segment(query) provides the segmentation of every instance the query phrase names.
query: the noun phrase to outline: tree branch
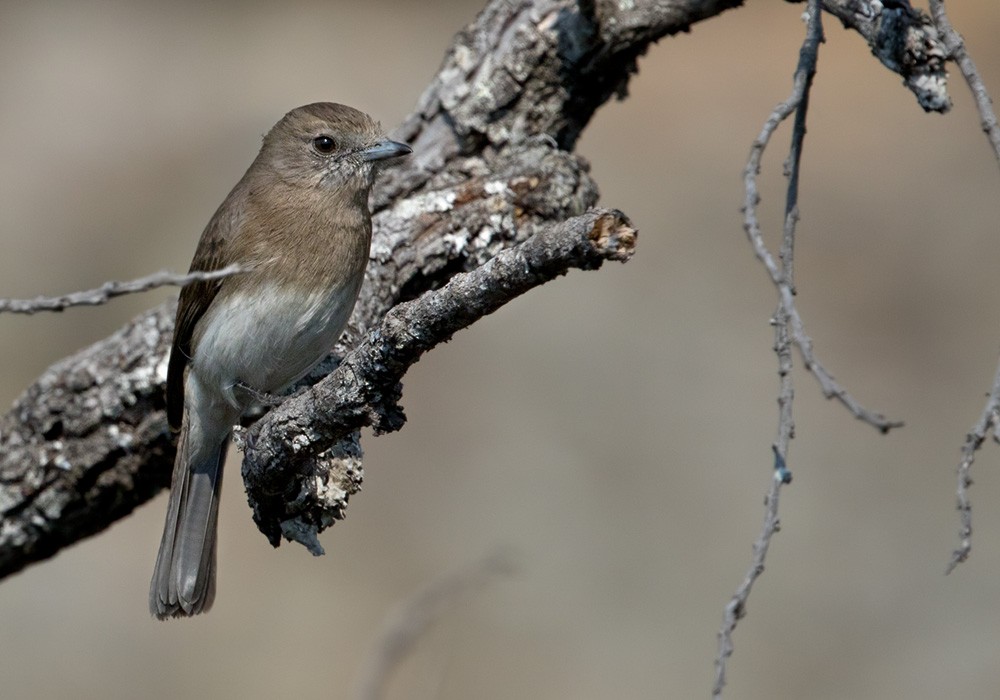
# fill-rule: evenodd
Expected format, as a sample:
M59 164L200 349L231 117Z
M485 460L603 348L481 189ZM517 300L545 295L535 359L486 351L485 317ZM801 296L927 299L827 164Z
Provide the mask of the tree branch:
M453 277L444 287L393 308L331 374L307 392L287 400L248 430L242 473L256 523L276 547L283 533L321 554L315 535L343 515L343 494L351 492L354 476L339 468L340 451L332 461L326 452L361 427L373 426L377 434L400 430L406 419L397 403L401 392L399 382L406 371L423 353L525 292L566 273L570 268L597 269L607 260L628 261L634 250L636 233L621 211L597 210L546 228L512 249L502 251L479 268ZM345 482L333 481L344 473Z
M845 27L857 31L866 41L874 56L885 66L902 77L904 85L916 96L918 103L926 111L945 113L951 109L951 100L947 93L946 50L935 26L927 15L911 6L908 0L824 0L822 7L842 21Z
M309 379L314 382L332 369L394 306L445 284L453 275L473 270L500 252L557 223L583 214L597 202L597 191L585 161L569 152L597 108L613 96L622 96L639 58L652 42L741 4L741 0L646 0L626 5L608 0L528 0L516 3L495 0L455 39L439 71L395 136L415 147L412 158L386 173L375 189L372 261L354 316L333 355ZM175 305L171 302L138 317L116 334L49 368L0 420L0 578L110 525L168 484L174 449L166 427L162 391ZM339 468L360 478L359 448L347 441Z
M173 324L174 302L142 315L111 336L48 369L17 401L0 422L0 577L8 575L33 562L51 556L63 547L103 529L169 485L174 446L166 423L163 385L166 377L166 360Z

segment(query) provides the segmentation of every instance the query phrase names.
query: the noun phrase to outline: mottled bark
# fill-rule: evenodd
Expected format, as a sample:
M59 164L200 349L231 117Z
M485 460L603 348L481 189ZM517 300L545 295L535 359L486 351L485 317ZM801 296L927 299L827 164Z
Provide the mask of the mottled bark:
M634 250L636 233L620 211L594 210L547 227L513 248L504 250L476 269L453 276L445 286L393 307L331 374L313 388L285 401L246 432L243 474L257 524L275 546L282 536L301 542L316 554L323 553L315 535L341 516L347 498L360 484L360 456L353 431L371 425L378 434L398 430L406 420L397 402L401 395L400 381L404 373L425 352L521 294L574 268L597 269L607 260L628 261Z
M935 26L927 14L910 6L909 0L826 0L823 4L824 8L839 19L846 28L856 30L867 42L873 54L885 66L902 77L904 85L913 92L923 110L944 113L950 109L951 101L947 91L947 74L945 66L948 52Z

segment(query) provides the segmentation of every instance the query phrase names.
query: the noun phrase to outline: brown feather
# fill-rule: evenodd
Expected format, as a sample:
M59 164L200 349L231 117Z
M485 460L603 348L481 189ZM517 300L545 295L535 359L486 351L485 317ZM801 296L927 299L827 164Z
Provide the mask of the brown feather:
M182 422L184 397L184 372L192 355L192 337L197 323L214 300L224 282L225 278L219 280L197 281L183 288L180 293L168 369L166 392L167 412L169 425L175 431L180 431ZM239 230L245 209L246 190L245 175L216 211L200 239L189 271L212 271L227 267L231 256L226 253L232 249L226 244Z

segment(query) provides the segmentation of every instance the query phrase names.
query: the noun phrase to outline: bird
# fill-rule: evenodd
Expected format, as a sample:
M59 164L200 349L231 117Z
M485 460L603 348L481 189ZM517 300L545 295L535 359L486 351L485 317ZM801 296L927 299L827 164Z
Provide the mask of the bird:
M166 380L167 416L171 429L179 433L166 519L149 591L150 614L159 619L191 616L207 611L214 603L216 584L217 519L224 462L232 430L242 413L265 397L275 397L325 357L339 338L356 302L368 261L371 237L369 195L378 171L390 160L412 153L409 145L386 138L377 122L364 112L342 104L319 102L292 109L266 133L258 155L215 213L202 233L189 270L213 271L236 265L237 273L220 279L193 282L180 291Z

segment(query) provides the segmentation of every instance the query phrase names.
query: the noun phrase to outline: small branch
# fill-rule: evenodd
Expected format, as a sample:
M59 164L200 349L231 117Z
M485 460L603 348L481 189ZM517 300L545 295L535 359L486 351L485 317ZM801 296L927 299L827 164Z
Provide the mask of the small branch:
M788 316L790 338L801 354L805 366L818 381L825 398L836 399L856 417L884 433L903 424L897 421L891 421L881 414L868 410L840 385L815 355L811 338L806 334L801 317L794 302L795 290L765 244L756 211L760 198L757 181L764 152L778 126L795 111L807 87L806 75L797 70L792 95L784 102L779 104L768 118L761 132L751 147L751 152L744 173L745 197L743 209L744 217L744 229L757 257L765 267L778 290L781 302ZM789 209L785 217L792 215ZM816 13L810 12L810 19Z
M783 482L781 478L783 472L776 468L765 502L765 520L760 533L753 546L752 563L740 585L724 609L723 625L718 634L718 648L715 664L716 676L713 691L713 699L721 698L726 681L727 662L734 650L732 635L738 623L746 614L746 604L754 584L764 570L764 564L773 535L780 530L780 521L778 515L780 492ZM780 456L775 450L776 467Z
M930 9L935 23L951 58L958 66L972 93L981 119L981 126L989 141L999 164L1000 162L1000 128L993 106L993 102L974 62L966 49L963 38L952 26L945 10L943 0L930 0Z
M856 418L870 425L884 434L895 428L904 427L904 422L889 419L882 414L866 408L843 387L836 380L815 355L811 338L805 332L801 317L792 300L794 292L791 288L781 287L779 291L785 299L785 305L788 312L791 336L803 359L805 368L810 371L819 383L824 397L828 399L836 399Z
M943 0L930 0L929 5L933 20L951 59L957 64L973 95L981 120L981 125L990 142L998 162L1000 162L1000 127L993 109L993 103L977 68L966 49L962 38L950 23L945 10Z
M399 430L406 419L397 403L401 393L400 378L421 355L469 325L527 291L566 273L570 268L597 269L607 260L626 262L633 254L637 236L628 219L617 210L598 209L544 228L514 248L507 249L469 273L456 275L444 286L393 308L328 377L307 391L290 398L247 431L243 475L256 524L276 547L282 535L315 548L315 534L342 517L346 496L356 489L353 473L340 467L340 458L328 454L360 427L373 426L377 434Z
M94 306L103 304L115 297L147 291L164 286L185 286L194 282L217 279L233 275L240 271L239 266L233 265L222 269L208 272L198 271L181 274L160 271L144 277L125 282L109 281L94 289L76 292L56 297L39 297L32 299L0 299L0 313L32 314L43 311L52 311L59 312L74 306Z
M741 583L725 608L722 626L718 634L718 649L715 664L716 674L712 697L720 699L726 680L727 663L734 650L732 635L739 621L746 613L746 605L755 582L763 572L767 554L773 535L780 529L779 504L781 487L792 480L786 461L790 442L794 435L793 401L794 397L791 319L793 310L795 229L799 218L798 205L799 166L806 128L809 94L817 66L819 45L824 40L821 19L821 0L809 0L807 7L807 32L801 48L792 93L787 101L779 105L766 121L764 130L754 145L746 171L747 197L745 209L745 227L759 257L772 273L772 278L780 288L779 303L773 321L775 328L775 347L779 368L779 419L777 440L772 446L774 461L773 477L765 501L765 519L760 533L754 545L751 565ZM795 117L791 146L786 165L788 183L779 269L763 242L756 214L757 195L756 180L763 151L777 125L795 111Z
M463 596L484 585L499 576L509 574L514 567L504 554L492 554L461 570L435 580L399 605L386 617L372 652L368 657L361 673L356 696L357 700L377 700L385 696L385 687L395 667L410 653L426 630Z
M968 492L972 484L971 469L977 452L991 432L996 436L996 428L1000 420L1000 367L998 367L990 394L978 421L967 436L962 449L962 460L958 468L957 505L961 522L959 547L953 551L951 559L946 569L946 574L950 573L961 563L967 560L971 553L972 519L972 510Z
M957 470L957 505L960 515L960 544L953 554L945 572L950 573L961 563L967 560L971 553L972 519L972 510L968 492L972 484L971 471L975 456L990 432L994 433L1000 418L1000 366L998 366L987 401L979 418L968 435L962 449L962 460ZM929 6L933 19L951 58L959 67L973 95L980 117L982 128L990 143L996 158L1000 164L1000 129L991 98L976 66L966 49L962 38L950 23L946 13L943 0L930 0Z

